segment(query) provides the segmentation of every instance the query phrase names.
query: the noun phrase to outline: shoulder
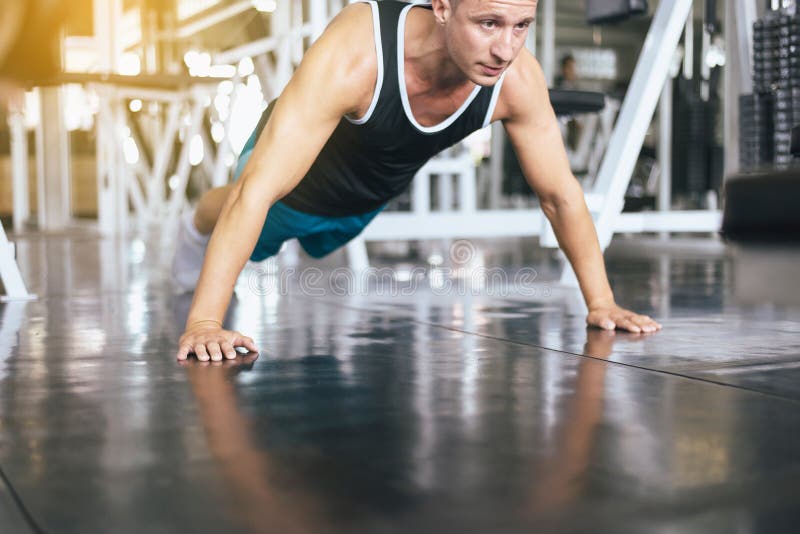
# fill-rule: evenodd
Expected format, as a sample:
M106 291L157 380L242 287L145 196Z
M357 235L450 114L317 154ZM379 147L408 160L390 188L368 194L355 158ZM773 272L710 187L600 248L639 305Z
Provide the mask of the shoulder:
M517 57L507 70L497 105L495 116L496 120L511 121L531 118L537 116L547 117L552 111L549 97L549 93L542 69L535 57L526 49L522 49Z
M342 77L346 78L353 89L363 86L368 92L373 88L378 66L378 60L375 53L375 32L373 28L372 6L365 2L358 2L347 6L335 16L318 40L308 51L309 55L320 56L327 66L337 78Z
M357 100L364 95L371 96L378 70L378 62L375 51L375 36L372 6L368 3L360 2L347 5L334 17L318 40L311 46L303 60L304 63L313 63L319 77L317 82L344 90L350 91L351 96Z
M334 56L340 60L335 63L344 63L352 67L376 65L377 61L375 54L375 41L372 6L364 2L350 4L344 8L334 17L318 40L311 48L309 52L321 49L329 56Z
M362 37L373 34L373 10L372 5L368 2L357 2L345 6L330 22L325 32L327 34L333 33L335 35L345 36L349 34L352 37Z

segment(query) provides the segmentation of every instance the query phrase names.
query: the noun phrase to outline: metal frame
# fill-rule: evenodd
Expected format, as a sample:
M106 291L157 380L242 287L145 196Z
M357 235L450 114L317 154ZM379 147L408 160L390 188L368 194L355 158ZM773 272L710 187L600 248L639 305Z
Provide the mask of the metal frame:
M8 122L10 134L10 149L12 172L13 194L13 228L15 232L22 232L30 217L29 192L29 164L27 131L24 119L24 111L12 104L9 108Z
M240 14L254 9L252 0L240 0L239 2L225 6L195 20L182 24L177 30L177 36L182 39L190 37ZM167 38L171 38L174 36L168 35Z
M71 178L69 137L64 122L64 111L63 92L61 87L42 87L37 89L41 119L36 128L37 201L38 207L36 215L39 229L45 231L56 231L66 229L71 219Z
M25 309L25 302L15 302L7 303L0 312L0 365L7 369L0 372L0 380L4 379L8 368L5 364L6 360L14 353L14 349L18 346L19 341L17 336L26 318Z
M582 129L578 144L574 151L566 147L568 158L572 169L586 169L586 174L591 177L596 176L613 131L614 123L620 108L620 101L607 97L603 110L598 113L581 115L577 117L581 120Z
M27 301L36 299L36 295L29 294L21 275L16 259L16 249L13 243L9 242L2 224L0 222L0 275L6 294L5 296L0 296L0 302L17 301Z
M655 111L663 87L668 78L672 58L677 47L686 22L692 11L693 0L662 0L658 6L636 67L615 128L593 190L605 198L604 204L595 222L601 246L604 250L609 244L613 235L617 219L622 212L625 194L648 127Z
M399 212L385 213L376 218L364 231L360 237L366 241L401 240L413 235L415 239L436 239L460 237L485 238L540 236L541 223L545 218L540 209L480 210L465 218L463 212L432 212L423 217L415 212ZM721 222L721 213L715 211L690 210L686 211L624 213L615 221L614 231L621 233L665 232L717 232Z
M739 95L752 93L751 57L753 34L753 24L757 17L756 0L740 0L725 3L725 19L726 61L724 84L725 90L724 126L725 158L725 176L739 173Z
M122 86L115 84L94 83L94 87L100 97L100 111L97 118L98 144L98 214L100 232L104 235L120 235L128 233L131 215L128 211L128 200L133 204L136 229L142 233L155 223L163 228L164 245L168 244L171 227L175 226L186 203L185 192L191 172L189 153L191 140L199 134L203 140L206 156L203 163L212 187L224 185L230 179L226 161L232 154L229 135L231 122L229 116L224 122L225 136L215 149L202 127L209 101L213 100L215 86L199 83L184 91L149 89L144 87ZM302 0L281 0L271 15L273 28L280 28L281 32L250 44L214 55L213 64L234 64L246 57L252 57L264 92L268 99L273 98L282 91L302 57L304 39L318 37L326 26L329 14L338 11L344 5L341 0L309 2L306 14ZM122 153L123 138L120 132L127 126L126 100L134 98L147 102L155 102L166 109L166 123L152 144L156 148L151 168L141 162L133 166L126 164ZM121 10L120 0L95 3L95 17L103 71L114 72L122 47L114 31L115 21ZM238 2L225 9L184 25L180 31L187 34L252 8L252 2ZM184 143L179 153L173 184L167 196L164 195L175 138L184 126ZM209 156L215 152L217 157L212 161ZM233 92L231 106L237 95Z
M98 118L98 128L110 132L105 136L98 136L98 165L102 172L99 177L106 187L99 200L99 213L114 213L116 218L110 226L100 225L101 233L108 235L125 233L129 227L128 199L133 204L137 230L142 234L155 224L165 229L161 234L166 245L169 239L169 229L174 227L185 205L185 194L192 168L189 159L191 140L202 131L202 126L215 86L202 83L184 91L164 90L96 84L94 88L101 96L101 111ZM128 123L126 104L130 99L138 99L144 102L157 103L166 109L166 123L163 130L152 145L156 147L152 167L141 161L132 166L125 162L122 147L125 140L121 133ZM228 173L223 159L230 150L229 133L230 121L225 123L225 135L217 150L216 159L211 159L209 139L204 141L208 156L212 184L225 181ZM175 179L173 186L168 188L170 164L176 139L184 126L184 137L175 171L172 175Z

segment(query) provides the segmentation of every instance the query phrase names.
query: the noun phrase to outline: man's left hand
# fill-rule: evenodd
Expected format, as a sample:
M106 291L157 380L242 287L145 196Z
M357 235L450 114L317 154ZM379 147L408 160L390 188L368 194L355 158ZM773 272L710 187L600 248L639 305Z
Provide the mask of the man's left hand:
M586 320L588 325L608 330L618 329L636 333L651 333L659 330L663 327L647 315L640 315L614 304L598 306L590 309Z

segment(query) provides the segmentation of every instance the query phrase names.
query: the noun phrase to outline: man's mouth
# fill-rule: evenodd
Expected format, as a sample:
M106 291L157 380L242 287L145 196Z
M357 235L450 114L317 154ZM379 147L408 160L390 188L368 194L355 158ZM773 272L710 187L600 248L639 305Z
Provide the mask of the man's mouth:
M503 67L491 67L484 64L480 64L480 66L484 74L491 76L495 76L500 74L503 70Z

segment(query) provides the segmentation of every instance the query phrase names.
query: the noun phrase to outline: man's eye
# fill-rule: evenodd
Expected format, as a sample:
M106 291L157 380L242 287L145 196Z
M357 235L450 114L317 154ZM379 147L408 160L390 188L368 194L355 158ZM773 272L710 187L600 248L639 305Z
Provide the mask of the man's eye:
M530 25L530 23L529 22L525 22L517 25L517 28L520 29L527 29Z
M487 29L493 29L496 25L495 21L489 20L485 20L481 22L481 26Z

